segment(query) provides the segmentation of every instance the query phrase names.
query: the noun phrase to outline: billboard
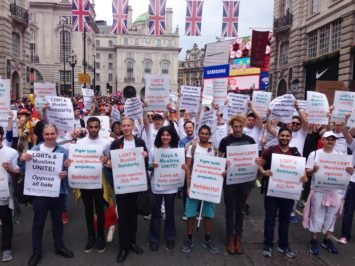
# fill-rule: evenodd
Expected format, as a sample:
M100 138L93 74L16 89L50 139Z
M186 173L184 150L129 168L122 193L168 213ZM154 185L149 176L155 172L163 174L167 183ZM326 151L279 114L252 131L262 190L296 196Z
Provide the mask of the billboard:
M219 78L228 77L229 75L229 64L224 64L226 65L218 65L214 66L204 67L204 79Z
M245 58L240 58L234 59L230 67L229 75L232 76L240 76L251 75L260 74L260 68L251 68L250 65L250 57L243 57Z

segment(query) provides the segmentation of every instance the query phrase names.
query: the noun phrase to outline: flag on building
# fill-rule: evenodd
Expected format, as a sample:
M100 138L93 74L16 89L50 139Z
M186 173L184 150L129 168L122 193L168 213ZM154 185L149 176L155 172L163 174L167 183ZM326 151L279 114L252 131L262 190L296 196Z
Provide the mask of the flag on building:
M149 9L149 19L148 24L149 34L154 35L164 35L165 33L166 24L165 20L166 6L166 1L168 0L150 0Z
M128 0L112 0L113 23L113 24L111 32L115 34L127 34L128 32L127 24L128 16Z
M268 44L269 40L269 31L262 32L253 30L252 33L251 57L250 66L253 67L263 68L265 64L266 48Z
M201 36L201 35L202 13L204 1L192 0L187 0L186 20L185 25L185 35L188 36Z
M237 37L238 35L238 29L239 11L240 1L228 0L224 1L223 2L223 11L222 32L222 37Z
M89 0L72 0L72 31L77 32L89 31L90 13L90 11L91 5Z

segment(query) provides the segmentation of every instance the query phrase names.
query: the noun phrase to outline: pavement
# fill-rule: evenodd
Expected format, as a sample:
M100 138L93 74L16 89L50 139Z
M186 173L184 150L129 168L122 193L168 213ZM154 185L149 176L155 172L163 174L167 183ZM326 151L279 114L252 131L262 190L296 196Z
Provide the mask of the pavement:
M177 232L176 247L172 250L167 250L163 240L157 253L150 251L147 240L149 227L149 221L145 221L142 216L139 216L137 242L144 250L144 255L129 254L127 260L121 265L147 266L145 265L166 266L200 266L249 265L254 265L258 266L267 265L279 266L294 265L311 266L315 265L346 266L355 266L355 242L344 245L336 244L339 250L339 255L334 255L321 248L319 256L311 256L308 245L310 234L299 224L291 224L289 234L290 246L296 254L296 258L292 259L286 257L275 250L271 258L262 257L263 239L263 227L264 219L263 198L258 189L253 189L250 205L250 215L245 218L243 238L244 254L231 256L225 252L225 230L224 207L223 198L221 204L217 205L212 238L220 250L219 254L214 255L203 249L202 244L204 239L203 222L199 231L194 233L194 246L190 254L180 253L181 246L186 238L186 223L182 219L182 200L176 198L175 209ZM90 253L84 253L87 236L84 214L84 208L82 202L77 203L71 195L68 204L70 221L64 228L64 241L66 246L73 251L75 255L73 259L65 259L54 254L51 225L49 216L45 227L43 239L44 248L41 266L68 265L102 266L117 265L116 259L118 247L117 227L112 242L108 243L104 253L99 253L94 250ZM31 230L33 214L31 206L23 206L19 224L14 227L13 252L13 260L3 265L12 265L21 266L26 265L31 255ZM341 217L339 217L336 224L335 236L339 236L341 221ZM277 227L274 234L277 242ZM355 225L351 233L355 236Z

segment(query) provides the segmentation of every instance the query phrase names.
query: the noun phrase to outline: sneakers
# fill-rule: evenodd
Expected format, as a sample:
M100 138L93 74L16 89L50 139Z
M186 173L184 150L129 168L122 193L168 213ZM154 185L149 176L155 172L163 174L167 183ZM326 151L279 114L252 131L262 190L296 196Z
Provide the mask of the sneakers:
M95 246L96 242L95 239L89 239L84 249L84 252L87 253L91 252Z
M284 248L278 247L278 251L281 253L282 253L289 258L295 258L296 256L294 252L288 247Z
M184 215L183 217L182 215L182 220L185 221L187 221L187 217Z
M65 225L69 223L69 217L67 212L65 211L63 211L61 217L63 226L64 225Z
M333 242L329 239L324 239L322 243L322 247L329 251L330 253L334 254L338 254L338 250L337 249L333 244Z
M96 248L97 252L102 253L105 251L105 246L106 246L105 244L105 240L104 239L100 239L100 237L97 241Z
M181 249L181 252L184 253L189 253L191 250L193 246L193 241L189 239L186 239L186 240L183 245Z
M346 238L345 237L341 237L338 242L341 244L345 245L349 243L348 242Z
M145 221L146 220L151 220L151 214L148 215L143 217Z
M12 260L13 258L12 254L12 250L6 250L2 251L2 262L7 262Z
M256 179L255 184L257 188L261 188L261 183L259 179Z
M311 239L310 242L310 253L313 255L318 255L319 253L318 243L316 239Z
M291 217L290 215L290 222L295 224L299 222L299 220L297 216L296 215L292 215Z
M272 255L272 247L268 246L264 246L263 253L262 251L263 256L267 257L271 257Z
M208 251L213 254L217 254L219 253L219 249L217 248L216 247L212 241L210 239L209 241L205 241L202 246Z

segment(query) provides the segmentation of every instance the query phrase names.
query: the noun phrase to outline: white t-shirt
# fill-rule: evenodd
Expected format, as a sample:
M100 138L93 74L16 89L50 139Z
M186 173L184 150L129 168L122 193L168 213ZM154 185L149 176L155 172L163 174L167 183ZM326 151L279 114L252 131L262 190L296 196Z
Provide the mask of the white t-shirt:
M307 132L305 131L301 128L300 130L296 131L292 131L292 138L289 145L291 147L297 147L298 150L301 155L303 156L303 151L305 140L307 136Z
M44 145L44 143L43 143L41 144L40 145L40 150L41 152L52 153L55 147L48 147Z
M124 139L123 142L124 140L124 149L135 148L135 142L134 138L131 140Z
M309 156L308 157L306 165L306 169L313 169L315 165L318 165L319 159L319 155L322 154L330 155L331 154L340 154L340 153L334 150L330 153L326 153L323 149L318 149L318 150L311 152ZM314 186L315 178L312 178L312 181L311 188L314 189L319 192L330 192L333 194L338 194L342 192L342 190L326 189L314 188Z
M194 154L200 154L205 155L212 156L216 155L214 153L214 149L210 147L201 147L197 142L196 147L196 149ZM186 156L188 158L192 158L192 145L190 145L187 151Z
M255 126L251 128L245 127L243 129L243 133L248 136L254 139L255 143L258 144L258 149L261 150L260 142L260 138L262 130L262 128L257 128L259 127Z
M336 141L334 149L335 150L343 154L347 154L347 148L348 146L345 138L342 132L338 133L333 132L336 136Z
M8 162L13 169L19 169L19 167L17 163L18 157L18 153L16 150L4 145L3 145L1 149L0 150L0 154L4 156L6 155L7 160L6 158L5 162ZM9 203L9 198L7 197L5 198L0 198L0 206L8 205ZM8 181L9 185L9 189L10 187L12 182L11 180L11 176L7 174ZM11 194L11 188L10 190L10 196ZM1 164L0 167L2 167Z
M77 144L86 145L97 145L102 146L103 150L103 155L108 156L109 156L110 147L112 140L112 138L103 138L99 136L98 138L94 139L89 138L89 136L85 136L87 137L77 140Z
M216 126L216 130L213 135L213 140L212 142L215 147L219 147L220 141L225 137L228 135L228 125L226 124L222 124L224 125L218 125Z

